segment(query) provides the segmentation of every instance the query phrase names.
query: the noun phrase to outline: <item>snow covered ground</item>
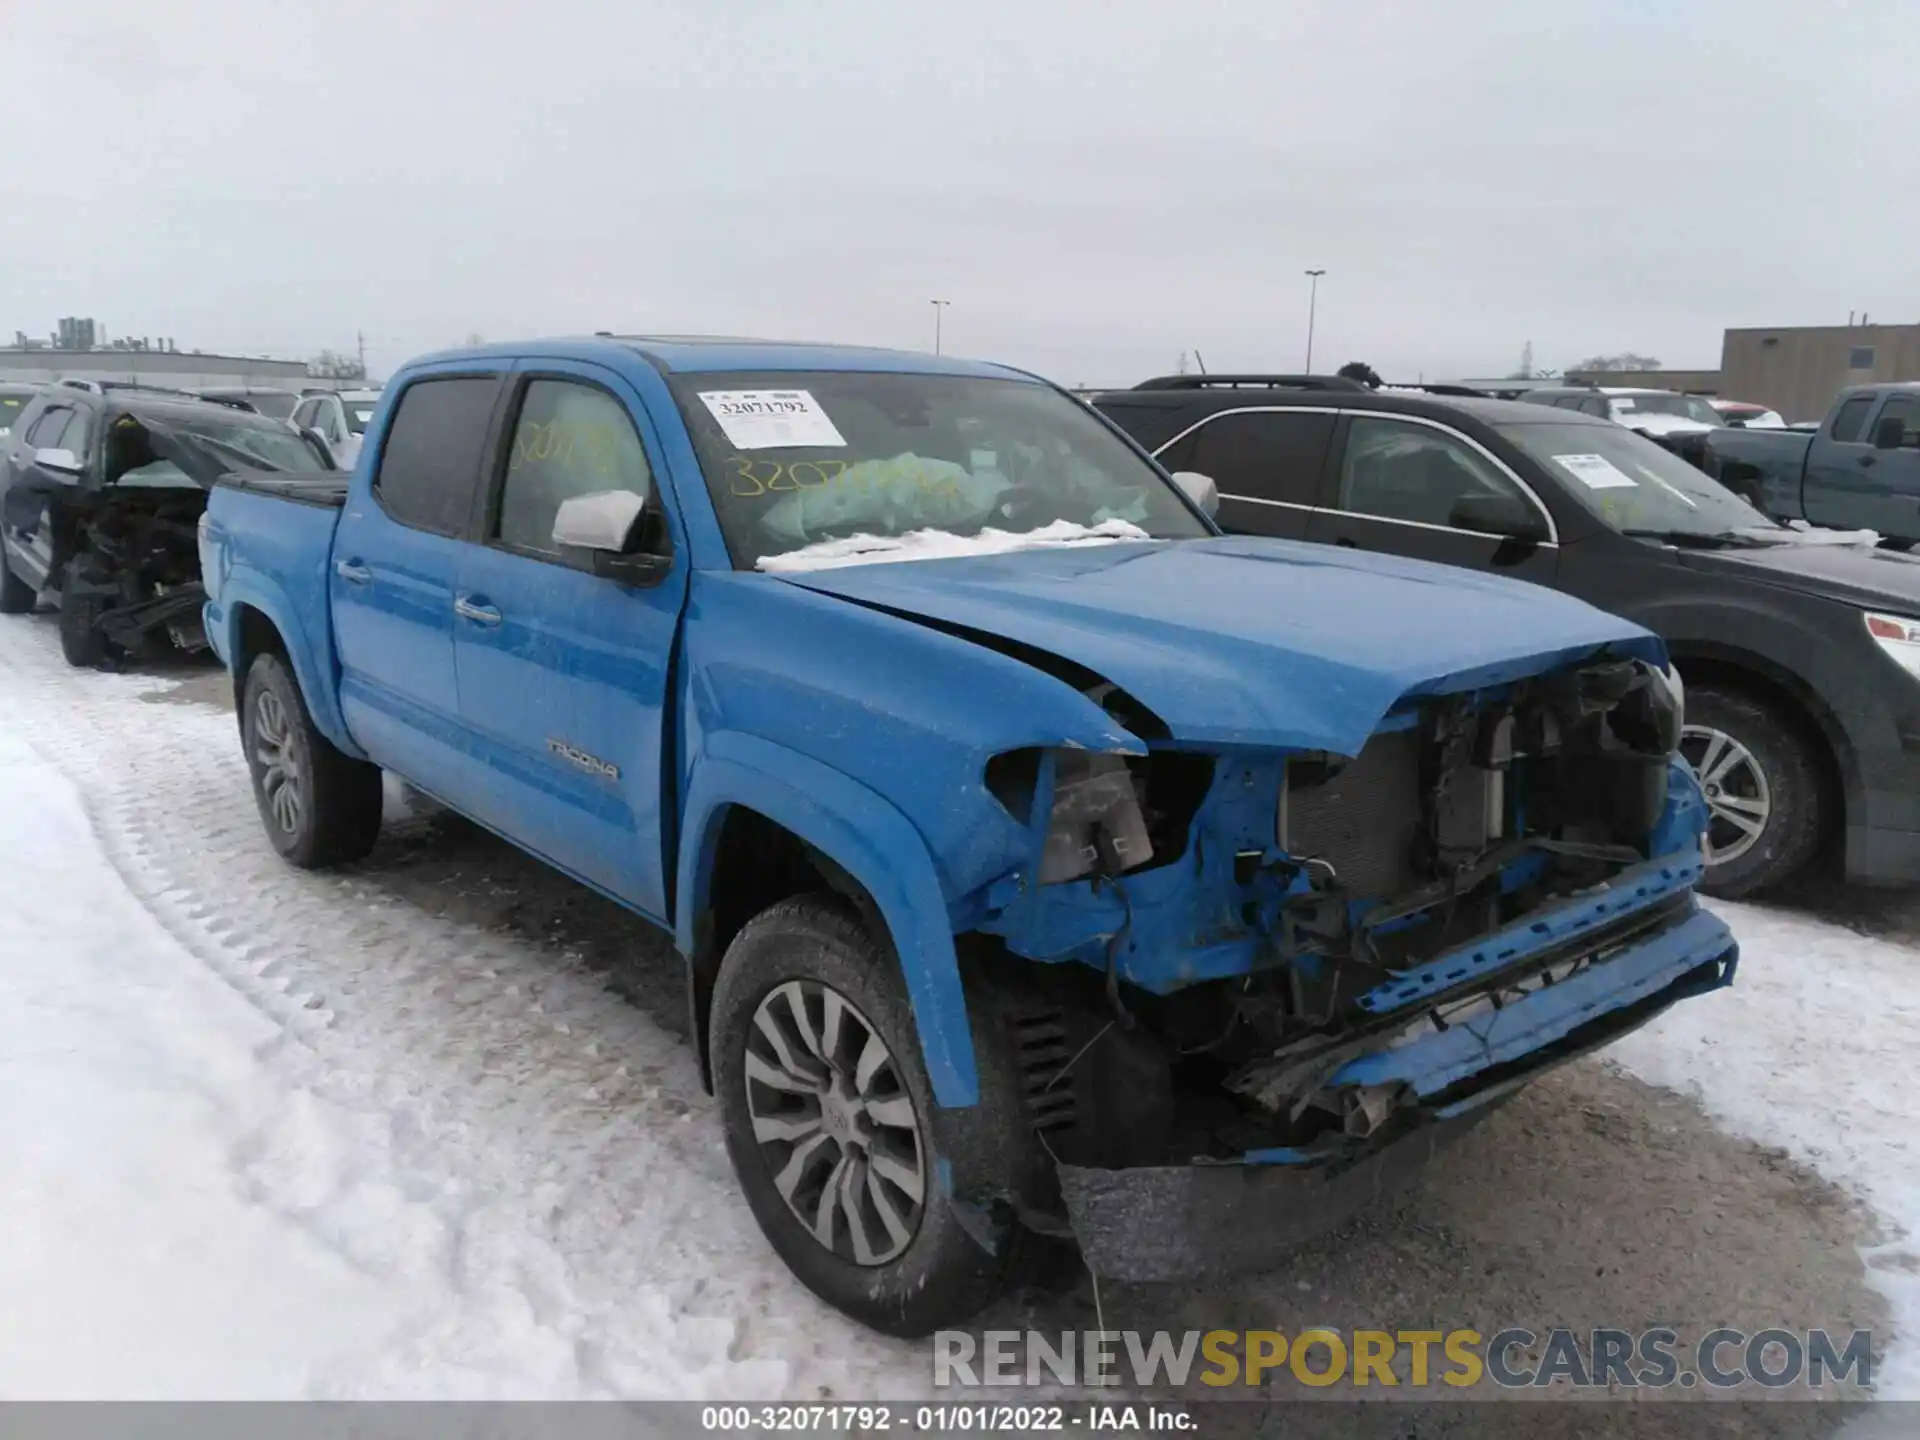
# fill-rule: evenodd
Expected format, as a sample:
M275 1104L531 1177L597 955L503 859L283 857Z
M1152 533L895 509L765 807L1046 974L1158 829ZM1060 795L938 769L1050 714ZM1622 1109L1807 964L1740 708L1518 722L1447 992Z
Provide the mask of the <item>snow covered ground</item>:
M924 1351L845 1324L793 1281L761 1239L738 1193L687 1048L585 974L528 945L371 900L344 879L293 874L260 843L230 718L141 700L165 682L57 671L32 632L10 622L0 634L0 1272L0 1398L802 1398L916 1395L928 1385ZM190 850L163 842L186 827L198 838Z
M0 1229L0 1397L899 1397L927 1390L927 1351L862 1332L813 1300L771 1256L739 1197L687 1047L554 950L428 914L353 879L293 873L261 841L229 717L198 706L152 703L174 680L65 671L44 624L0 625ZM1865 1258L1908 1336L1920 1337L1920 1148L1909 1142L1912 1084L1920 1070L1920 953L1786 911L1726 906L1745 953L1735 989L1681 1009L1610 1052L1636 1075L1689 1092L1728 1130L1783 1148L1870 1203L1895 1238ZM1920 1398L1920 1348L1901 1341L1880 1374L1882 1392Z

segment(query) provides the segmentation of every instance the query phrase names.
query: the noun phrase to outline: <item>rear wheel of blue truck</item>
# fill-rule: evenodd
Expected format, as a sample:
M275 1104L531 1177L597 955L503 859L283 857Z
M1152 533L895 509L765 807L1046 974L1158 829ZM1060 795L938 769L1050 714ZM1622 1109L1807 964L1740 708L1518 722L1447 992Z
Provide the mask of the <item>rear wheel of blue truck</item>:
M800 1280L829 1303L879 1332L911 1338L968 1320L998 1296L1025 1241L1021 1230L991 1197L1016 1194L1020 1166L1031 1137L995 1046L977 1044L981 1103L948 1111L935 1106L899 964L891 949L834 897L810 896L780 901L743 927L726 952L713 995L710 1057L728 1150L750 1207L769 1241Z
M243 686L241 728L256 801L270 841L284 858L300 868L321 868L360 859L372 849L378 835L383 800L380 769L342 753L314 725L299 686L284 657L266 652L253 660Z

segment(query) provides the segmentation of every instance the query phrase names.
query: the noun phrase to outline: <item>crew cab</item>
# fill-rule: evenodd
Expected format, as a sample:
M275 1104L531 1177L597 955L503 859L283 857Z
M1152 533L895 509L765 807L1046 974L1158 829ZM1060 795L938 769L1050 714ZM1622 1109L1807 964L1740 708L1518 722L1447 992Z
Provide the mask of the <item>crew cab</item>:
M1033 1234L1075 1237L1099 1274L1145 1279L1260 1265L1319 1235L1539 1074L1731 979L1738 951L1726 927L1694 900L1706 806L1677 746L1683 715L1657 637L1566 596L1438 566L1218 533L1199 479L1172 480L1115 428L1065 392L1022 372L949 358L829 346L611 337L470 348L410 363L387 385L350 478L234 477L214 490L201 533L208 635L232 671L242 745L268 840L300 867L362 860L377 844L383 768L670 932L687 963L691 1031L744 1195L772 1245L804 1283L852 1316L898 1335L954 1323L989 1303Z
M1920 383L1860 385L1841 390L1821 425L1815 431L1746 428L1717 431L1706 438L1700 467L1773 517L1840 529L1872 529L1898 549L1920 541Z
M1436 561L1551 586L1650 627L1665 639L1688 691L1683 749L1700 770L1712 812L1704 889L1735 898L1782 885L1835 847L1851 880L1887 885L1920 882L1920 760L1909 739L1920 729L1920 561L1872 548L1872 537L1781 526L1653 441L1588 413L1451 394L1371 392L1331 377L1244 376L1227 386L1212 377L1168 376L1093 401L1172 468L1205 472L1218 486L1227 529Z

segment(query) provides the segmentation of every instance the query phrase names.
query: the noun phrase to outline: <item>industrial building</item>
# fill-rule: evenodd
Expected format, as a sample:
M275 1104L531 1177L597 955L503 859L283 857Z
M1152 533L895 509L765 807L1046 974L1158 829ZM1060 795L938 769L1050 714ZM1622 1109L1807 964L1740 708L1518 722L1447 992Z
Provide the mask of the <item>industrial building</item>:
M1823 419L1836 393L1846 386L1866 383L1920 381L1920 324L1894 325L1852 323L1838 326L1737 328L1725 330L1719 370L1569 371L1568 379L1600 385L1682 390L1767 405L1793 423Z
M263 386L295 389L341 383L311 377L305 362L179 351L98 349L71 350L0 347L0 383L36 384L68 379L143 383L179 389L236 386Z
M1855 324L1844 326L1728 329L1724 335L1719 392L1724 396L1766 404L1794 422L1823 419L1835 394L1844 386L1877 382L1920 381L1920 324L1897 325Z
M0 383L41 384L67 379L146 384L178 389L226 387L327 388L362 382L314 376L302 361L181 351L171 337L130 337L107 339L104 327L92 318L64 317L55 331L41 338L16 331L13 346L0 346Z

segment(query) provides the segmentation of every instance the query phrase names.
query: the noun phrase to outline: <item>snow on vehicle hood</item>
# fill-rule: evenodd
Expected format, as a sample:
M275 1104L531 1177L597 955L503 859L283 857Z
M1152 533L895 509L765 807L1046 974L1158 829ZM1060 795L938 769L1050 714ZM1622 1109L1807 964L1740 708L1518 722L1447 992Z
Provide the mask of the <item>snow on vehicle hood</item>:
M1706 432L1725 427L1712 425L1677 415L1651 413L1629 412L1616 417L1617 422L1629 428L1656 435L1690 434Z
M1113 682L1158 715L1176 738L1196 743L1292 747L1356 754L1396 701L1407 695L1448 693L1541 673L1603 650L1664 664L1664 646L1651 633L1572 598L1534 585L1421 562L1249 536L1043 549L904 564L854 565L782 573L784 582L950 629L1058 656Z
M1147 532L1124 520L1110 520L1090 527L1063 520L1023 533L986 528L972 536L961 536L937 529L921 529L894 538L864 534L822 541L797 550L759 558L756 568L773 573L790 573L854 565L1005 553L1028 549L1090 546L1149 540Z

